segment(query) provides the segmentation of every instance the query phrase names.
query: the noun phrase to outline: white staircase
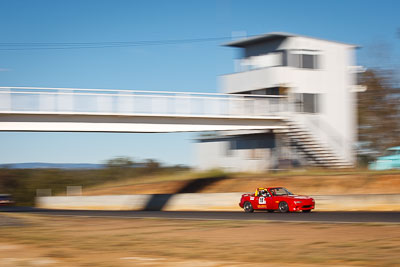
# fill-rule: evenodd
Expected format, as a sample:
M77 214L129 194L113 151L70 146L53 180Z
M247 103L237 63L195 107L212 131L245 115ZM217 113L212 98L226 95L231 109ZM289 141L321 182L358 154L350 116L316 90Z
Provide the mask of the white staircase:
M289 142L290 146L313 166L329 168L348 168L353 167L353 164L339 156L329 145L325 144L316 138L314 134L303 126L298 123L287 120L287 128L278 132L284 134Z

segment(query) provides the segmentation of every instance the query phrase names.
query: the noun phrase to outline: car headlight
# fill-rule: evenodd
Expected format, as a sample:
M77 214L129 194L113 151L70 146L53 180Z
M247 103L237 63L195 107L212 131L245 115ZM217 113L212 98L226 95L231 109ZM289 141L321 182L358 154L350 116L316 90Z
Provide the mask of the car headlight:
M295 204L299 204L303 202L301 201L294 201Z

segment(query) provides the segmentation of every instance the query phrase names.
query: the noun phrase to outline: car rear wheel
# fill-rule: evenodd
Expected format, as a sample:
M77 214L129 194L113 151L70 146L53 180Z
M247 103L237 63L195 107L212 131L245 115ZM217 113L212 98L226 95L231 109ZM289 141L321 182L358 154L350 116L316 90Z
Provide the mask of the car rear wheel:
M250 213L254 211L254 210L251 203L249 202L245 202L244 205L244 210L246 213Z
M279 203L279 210L281 213L285 213L289 211L289 207L287 203L283 201Z

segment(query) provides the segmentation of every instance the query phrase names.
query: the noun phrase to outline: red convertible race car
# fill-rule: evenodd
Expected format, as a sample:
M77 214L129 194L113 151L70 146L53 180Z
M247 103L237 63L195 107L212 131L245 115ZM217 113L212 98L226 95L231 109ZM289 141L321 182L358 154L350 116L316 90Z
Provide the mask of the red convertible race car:
M291 212L298 211L309 212L315 208L315 202L313 198L307 196L303 196L295 195L290 192L286 189L282 187L272 187L268 188L257 188L254 194L243 194L240 201L239 206L244 209L245 212L252 212L255 210L266 210L269 212L273 212L278 209L281 212Z

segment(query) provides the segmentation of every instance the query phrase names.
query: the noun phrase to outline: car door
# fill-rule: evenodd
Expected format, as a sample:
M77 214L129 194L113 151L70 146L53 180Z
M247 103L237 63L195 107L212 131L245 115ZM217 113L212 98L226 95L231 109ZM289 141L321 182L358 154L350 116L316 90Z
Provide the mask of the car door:
M268 194L267 198L266 196L266 201L267 209L270 210L275 209L274 200L272 195Z
M267 199L267 203L268 209L278 209L279 201L276 196L273 195L271 191L269 191L269 197Z
M260 209L274 209L273 206L273 198L270 193L266 190L267 191L267 195L265 196L260 196L258 200L257 199L258 203Z

